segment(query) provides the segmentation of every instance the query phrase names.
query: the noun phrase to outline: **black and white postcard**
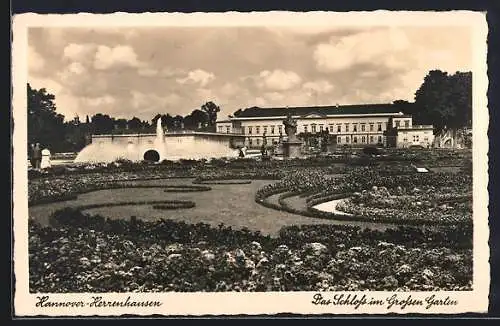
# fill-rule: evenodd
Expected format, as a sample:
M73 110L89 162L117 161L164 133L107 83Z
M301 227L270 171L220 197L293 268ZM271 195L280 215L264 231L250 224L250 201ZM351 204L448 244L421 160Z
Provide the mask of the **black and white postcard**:
M15 294L14 303L16 316L222 315L317 314L450 314L487 311L490 277L488 235L488 180L487 25L484 13L467 11L433 12L320 12L298 13L276 11L257 13L186 13L19 15L13 19L13 80L14 200L13 205Z

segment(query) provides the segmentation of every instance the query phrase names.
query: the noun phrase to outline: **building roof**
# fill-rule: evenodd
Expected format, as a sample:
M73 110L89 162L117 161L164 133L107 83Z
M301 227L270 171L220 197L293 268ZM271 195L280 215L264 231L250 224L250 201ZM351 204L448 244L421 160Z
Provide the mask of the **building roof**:
M362 104L358 105L326 106L296 107L285 107L269 108L251 107L234 113L235 118L246 118L269 117L287 116L289 113L293 116L305 116L315 113L325 115L339 115L362 114L376 114L393 113L395 114L401 112L401 106L393 104Z

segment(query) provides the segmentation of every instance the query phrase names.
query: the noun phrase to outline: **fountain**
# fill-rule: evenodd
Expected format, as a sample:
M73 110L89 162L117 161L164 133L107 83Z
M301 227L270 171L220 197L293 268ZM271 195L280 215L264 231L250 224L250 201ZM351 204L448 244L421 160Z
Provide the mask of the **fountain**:
M185 130L178 132L164 132L159 118L156 127L156 133L152 134L127 134L93 135L91 144L80 151L74 161L76 163L107 163L122 159L134 161L140 161L144 159L147 151L149 157L156 157L159 161L166 160L193 159L204 159L228 157L238 157L238 150L233 148L235 142L242 142L245 136L229 134L221 134L206 132L198 132Z
M160 118L158 119L157 120L156 133L156 137L154 141L155 149L158 152L159 156L159 161L162 161L164 158L164 152L163 154L165 140L164 142L164 132L162 126L162 122Z

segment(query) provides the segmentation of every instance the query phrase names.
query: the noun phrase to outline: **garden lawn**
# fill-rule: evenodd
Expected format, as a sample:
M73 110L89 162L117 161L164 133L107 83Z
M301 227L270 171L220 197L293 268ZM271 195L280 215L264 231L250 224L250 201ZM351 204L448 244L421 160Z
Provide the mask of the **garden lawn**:
M253 200L258 189L274 181L254 180L251 184L219 185L210 185L211 191L183 193L165 192L163 188L127 188L100 190L82 194L75 200L36 205L29 208L29 216L43 225L48 225L50 216L56 211L66 207L76 207L82 205L132 201L182 200L195 202L196 206L192 208L179 210L155 210L152 205L133 205L95 208L85 211L94 214L98 214L115 219L135 216L142 219L151 221L163 218L195 224L201 222L216 226L222 223L237 229L247 228L254 231L259 231L265 234L275 235L283 226L309 224L336 224L336 221L328 221L274 210L260 205ZM163 180L130 181L126 184L137 185L192 185L192 179L161 179Z

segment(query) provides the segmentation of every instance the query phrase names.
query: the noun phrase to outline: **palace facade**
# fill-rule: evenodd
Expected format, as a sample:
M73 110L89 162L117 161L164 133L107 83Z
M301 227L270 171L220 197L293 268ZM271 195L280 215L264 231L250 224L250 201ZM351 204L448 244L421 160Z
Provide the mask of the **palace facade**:
M403 114L401 105L391 104L366 104L358 105L303 107L266 108L254 107L239 110L227 120L217 121L216 126L217 133L231 133L245 136L245 145L250 148L259 148L264 142L268 145L276 143L286 139L284 131L283 121L289 113L297 122L297 133L300 139L308 136L323 135L327 133L331 143L338 145L359 146L373 145L389 147L409 147L414 146L431 147L434 140L433 125L413 125L411 115Z

